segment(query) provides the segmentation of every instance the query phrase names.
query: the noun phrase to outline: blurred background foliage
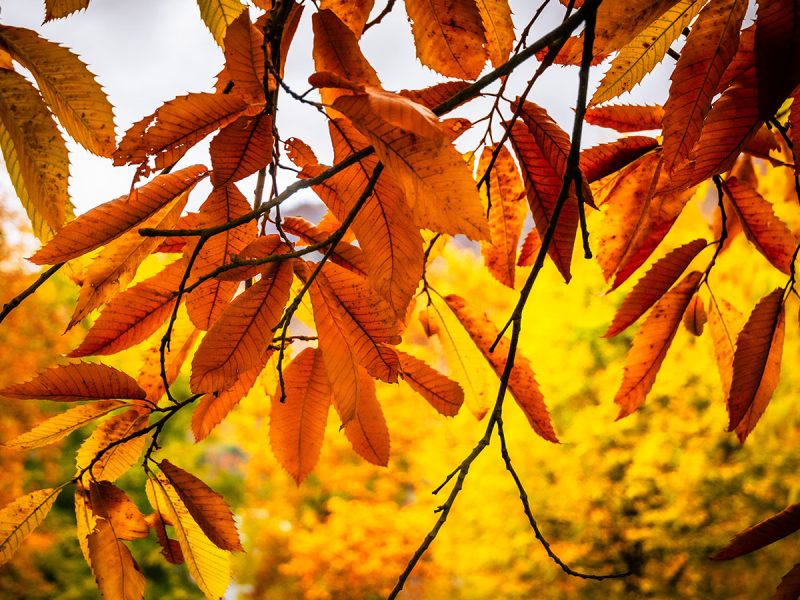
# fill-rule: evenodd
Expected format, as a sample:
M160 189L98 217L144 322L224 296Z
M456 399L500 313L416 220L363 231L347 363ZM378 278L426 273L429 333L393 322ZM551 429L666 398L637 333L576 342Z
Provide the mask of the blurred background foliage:
M595 582L566 577L548 558L527 526L514 485L503 465L496 440L474 466L442 532L406 586L405 598L766 598L800 555L792 539L730 563L712 563L707 557L740 530L800 499L797 477L800 461L794 449L800 423L795 400L800 389L797 298L790 299L781 383L762 421L743 447L730 435L710 335L694 336L680 329L643 410L619 422L613 399L635 326L611 341L601 337L630 285L607 296L596 264L575 257L573 282L565 287L549 263L540 276L525 315L521 352L532 361L562 442L554 446L533 435L520 410L508 401L505 420L512 458L527 488L537 521L556 552L574 568L591 572L632 569L626 580ZM197 474L230 501L239 519L247 552L237 556L231 598L359 599L384 597L435 519L434 509L443 501L430 493L471 449L485 427L464 407L456 418L442 418L406 386L378 385L392 436L392 457L389 469L379 469L358 459L332 419L317 470L298 488L272 457L268 436L269 395L275 389L275 377L268 375L204 444L194 445L187 414L179 416L165 433L162 455ZM76 542L71 494L64 491L50 517L10 563L0 568L0 598L92 598L98 595ZM81 339L80 327L62 336L75 294L65 275L51 279L0 328L1 386L49 366ZM450 241L431 267L431 283L441 294L460 293L501 325L517 296L496 282L481 268L476 249ZM785 280L739 235L721 256L710 280L714 295L727 299L747 316L758 298ZM28 490L68 478L84 430L57 446L20 454L0 449L0 501L4 504ZM132 548L148 579L147 598L200 598L184 569L167 566L153 540L138 540ZM712 237L708 218L717 199L713 190L700 189L657 254L698 236ZM760 190L788 223L800 224L790 169L761 166ZM8 298L28 284L33 277L10 258L21 255L19 234L0 239L0 286ZM0 417L3 439L9 439L41 419L53 408L38 404L4 401ZM416 316L410 316L405 349L445 370L441 345L425 336ZM118 482L148 513L141 472L134 470ZM109 362L134 373L142 362L147 342ZM189 392L182 377L176 395L184 398ZM14 223L14 215L2 214L3 223ZM139 276L156 272L153 264Z

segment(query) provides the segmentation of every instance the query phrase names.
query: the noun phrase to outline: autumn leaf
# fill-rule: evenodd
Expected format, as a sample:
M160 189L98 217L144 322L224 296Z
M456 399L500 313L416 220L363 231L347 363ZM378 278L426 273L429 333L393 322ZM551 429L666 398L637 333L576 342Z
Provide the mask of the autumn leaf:
M257 228L255 221L249 221L239 226L223 231L209 239L196 255L192 271L193 277L202 277L231 262L231 256L241 254L249 244L256 240ZM238 287L238 282L221 281L217 279L210 279L202 283L188 295L186 303L188 314L192 322L200 329L206 331L210 329L230 303ZM234 184L214 190L199 209L198 226L204 228L220 226L249 213L251 208L243 195ZM187 257L194 252L196 242L192 242L183 252Z
M397 351L401 363L402 375L403 380L415 391L431 404L438 412L445 416L456 416L464 400L464 393L459 384L443 375L421 360L404 352Z
M20 435L3 444L7 447L23 450L41 447L57 442L76 430L90 423L99 418L128 405L127 403L119 400L104 400L74 407L64 412L54 416L39 424L31 430Z
M225 74L230 77L230 81L233 85L233 93L252 103L265 103L264 80L264 72L265 60L263 47L264 43L263 32L250 21L248 11L244 10L231 22L224 35ZM274 78L270 75L271 88L275 88ZM264 117L271 121L272 117Z
M336 245L328 260L365 278L369 269L364 252L359 248L345 242L340 241ZM331 232L321 231L311 223L300 217L285 217L282 222L282 227L286 233L298 236L304 242L311 245L323 244L322 249Z
M776 590L773 600L792 600L797 598L800 593L800 564L795 564L782 578L781 582Z
M599 86L592 97L590 104L600 104L629 91L643 79L663 59L673 42L677 40L683 30L688 27L703 5L702 0L680 0L648 25L617 53Z
M704 119L711 107L712 99L715 95L724 70L737 51L741 23L748 5L748 0L723 0L707 4L700 14L687 39L673 73L669 97L664 107L665 115L663 124L664 142L663 153L665 166L668 170L687 156L700 137Z
M238 0L197 0L201 18L217 43L224 48L225 35L228 27L232 24L239 14L246 10L246 6Z
M74 499L75 503L76 529L76 534L81 551L87 564L90 564L90 560L88 544L88 536L94 529L97 522L97 518L93 511L90 503L88 491L79 480L76 484Z
M532 266L541 248L542 243L538 230L534 227L526 236L520 249L517 264L519 266Z
M627 296L616 313L613 321L603 337L613 337L621 332L637 320L666 293L683 273L697 255L708 245L704 239L698 239L681 246L671 251L654 263L650 270L640 279Z
M197 477L164 459L159 463L159 467L178 495L191 516L207 537L218 547L224 550L235 551L243 551L234 519L229 507L221 495L215 492Z
M374 0L321 0L320 5L321 12L327 10L331 11L354 33L357 38L360 37L374 5Z
M272 159L273 145L272 116L259 113L258 115L241 117L221 129L210 143L210 154L213 169L211 173L212 182L217 188L236 182L249 176L266 167Z
M139 266L156 248L161 241L159 237L140 236L136 231L129 231L109 243L92 262L85 273L74 311L67 326L68 331L92 311L105 303L133 279ZM142 224L144 228L168 229L175 225L188 200L188 192L184 192L172 202L162 207Z
M769 545L789 535L800 529L800 504L795 504L758 523L736 535L723 549L711 556L712 560L729 560L744 555Z
M740 333L737 339L733 363L733 376L727 403L730 418L728 430L737 432L740 442L743 442L755 426L766 408L779 381L785 323L785 314L783 304L783 288L778 288L759 301Z
M81 472L94 462L90 474L87 470L88 477L98 480L115 481L137 463L145 445L146 437L142 430L146 428L149 420L149 413L136 409L131 409L105 420L83 443L79 449L76 457L77 473ZM95 457L107 448L109 448L96 462ZM129 437L133 439L122 442Z
M402 97L385 93L371 92L338 97L334 103L334 108L349 118L360 132L375 146L377 154L403 189L418 225L440 232L454 235L461 233L476 241L488 238L488 227L481 207L480 198L467 165L446 137L435 116L425 108Z
M281 262L271 275L264 277L236 298L222 314L203 339L192 361L191 387L193 391L206 393L228 389L242 373L257 365L273 338L273 328L278 324L288 299L292 276L291 262Z
M375 392L375 382L362 367L358 367L359 384L358 389L359 393L353 417L345 422L337 398L334 394L333 403L342 420L345 435L356 453L369 462L379 466L387 466L390 454L390 442L389 433L384 416Z
M548 411L529 361L517 352L508 380L508 389L524 413L535 432L546 440L557 443L558 440L552 426ZM507 357L511 347L510 340L503 336L491 353L490 348L497 337L498 330L488 317L472 308L464 299L454 295L449 295L444 299L473 341L498 376L502 378L506 365Z
M466 2L459 0L406 0L405 6L408 16L411 21L417 55L422 64L447 77L467 79L475 79L480 73L488 56L484 46L485 42L484 27L481 14L475 2Z
M0 564L4 564L10 560L25 538L40 525L51 509L62 488L37 490L21 497L4 507L0 512Z
M755 71L758 84L758 115L765 120L771 118L800 81L800 7L791 0L757 0L758 8L756 19L754 50Z
M789 274L791 270L793 254L797 244L797 240L784 222L775 215L772 206L751 186L732 176L725 180L724 189L737 215L746 237L771 264L784 273Z
M51 240L30 258L31 262L38 264L55 264L76 258L110 242L138 224L143 222L177 197L191 189L196 183L208 174L205 167L196 165L168 174L159 175L150 182L132 192L90 210L69 223Z
M298 354L284 370L284 399L279 391L272 395L270 417L270 441L273 452L282 466L298 485L311 473L318 461L324 437L329 407L331 403L331 393L321 351L311 348L306 348Z
M665 110L659 105L634 105L620 104L586 108L585 121L590 124L601 127L610 128L620 132L634 132L661 129Z
M745 322L742 313L723 298L717 299L712 295L710 299L708 313L708 324L713 343L724 398L728 397L732 380L733 370L733 360L735 352L736 340Z
M116 295L108 304L95 321L81 344L67 355L71 357L114 354L137 344L147 339L163 324L174 309L176 297L174 292L178 288L187 266L183 259L172 263L155 275Z
M46 13L45 16L45 22L65 17L73 13L87 8L90 0L45 0Z
M621 407L617 420L630 415L643 406L647 395L654 384L658 372L675 335L684 313L700 282L702 275L699 271L693 271L657 302L637 333L627 357L622 384L613 401Z
M631 163L659 145L655 138L644 136L629 136L612 142L601 144L582 150L580 154L580 169L588 184L597 181L622 169Z
M32 30L8 26L0 26L0 47L6 51L32 74L45 101L69 135L90 152L101 156L110 157L115 147L115 137L112 107L94 76L80 59L68 49L42 38Z
M695 336L700 336L707 321L707 315L701 297L696 293L688 305L683 318L683 323L686 329Z
M170 385L175 382L185 361L194 348L199 335L200 331L179 317L173 326L170 343L165 349L164 368L167 384ZM142 366L137 377L137 383L147 392L147 400L155 404L160 401L165 392L164 381L161 370L161 360L160 339L146 350Z
M487 198L492 204L489 213L490 243L481 243L481 249L487 269L496 279L508 287L514 288L517 246L527 212L524 186L510 152L503 146L498 149L486 146L479 159L478 172L479 179L484 176L489 166L493 153L497 151L497 157L493 166L485 187Z
M515 39L514 26L508 0L477 0L476 3L482 20L488 54L493 66L497 68L507 61L513 48Z
M129 164L145 164L149 157L154 157L156 169L163 169L177 162L191 147L211 133L236 120L247 107L246 101L233 94L196 93L176 98L164 104L151 115L133 125L126 133L114 154L114 164L118 166Z
M220 549L208 539L199 526L194 520L175 489L163 475L156 478L148 477L146 484L146 490L149 502L156 512L164 515L174 527L177 539L190 574L208 600L219 600L225 593L230 581L230 554Z
M104 519L112 531L115 538L125 540L132 540L147 537L149 533L149 526L143 514L124 491L108 481L97 481L90 484L89 493L91 509L96 516Z
M22 76L10 70L0 70L0 147L12 184L28 215L35 234L40 240L48 239L64 225L66 219L72 216L72 206L68 193L69 160L65 143L52 116L37 90Z
M88 537L88 549L90 560L90 565L103 598L126 600L139 600L143 598L146 584L144 575L127 547L117 539L116 533L109 521L102 519L98 519L94 530Z
M28 382L16 384L0 390L0 396L18 399L40 399L63 402L68 402L88 400L123 399L140 400L145 398L145 392L136 383L134 379L125 373L114 368L98 363L81 363L51 367Z

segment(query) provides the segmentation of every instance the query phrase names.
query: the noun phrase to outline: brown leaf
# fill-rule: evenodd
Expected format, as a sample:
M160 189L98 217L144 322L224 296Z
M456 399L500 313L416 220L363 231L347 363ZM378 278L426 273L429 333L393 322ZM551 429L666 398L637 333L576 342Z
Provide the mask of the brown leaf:
M657 302L637 333L627 357L622 384L613 401L621 407L617 420L625 417L633 413L643 406L680 323L683 315L702 277L701 272L693 271Z
M229 507L223 498L195 476L164 459L159 463L159 467L172 485L188 511L206 536L219 548L231 551L243 551L234 519Z
M551 442L558 442L545 403L529 361L518 352L514 359L514 364L508 380L508 389L526 416L531 426L538 435ZM499 378L503 374L511 344L508 338L502 337L493 352L488 351L498 335L498 330L485 314L478 312L463 299L455 295L448 295L445 300Z
M273 143L273 121L271 116L260 113L254 116L243 116L222 128L210 143L210 155L213 169L211 179L215 187L222 187L248 177L268 165L272 161Z
M794 504L780 512L754 525L738 534L722 549L710 557L716 561L729 560L747 554L771 544L791 534L800 529L800 504Z
M87 9L90 0L45 0L46 13L45 16L45 22L65 17L77 11Z
M800 7L792 0L758 0L758 9L756 17L754 50L756 77L758 84L758 111L760 118L766 120L772 117L800 81Z
M608 143L601 144L582 150L580 156L580 168L588 184L597 181L620 170L659 145L655 138L644 136L631 136Z
M321 352L312 348L306 348L284 369L284 386L285 400L281 398L280 389L272 395L270 417L270 440L273 453L283 467L298 485L311 473L318 461L324 437L329 407L331 403L331 391L329 386Z
M145 517L125 492L108 481L98 481L90 483L89 494L92 511L96 516L106 520L117 539L132 540L147 537L149 533L149 527Z
M695 336L700 336L707 321L707 315L702 300L697 292L688 305L683 318L683 323L686 329Z
M0 396L18 399L40 399L64 402L111 399L125 399L140 400L145 398L145 393L130 376L114 368L98 363L82 363L77 363L52 367L38 375L30 381L13 385L0 390Z
M641 278L626 297L616 314L604 337L612 337L621 332L637 320L657 301L668 291L700 252L708 245L704 239L697 239L671 251L654 263L650 270Z
M749 435L765 410L779 381L785 322L783 299L784 289L778 288L759 301L737 339L736 348L733 363L733 375L731 387L727 402L730 418L728 431L736 431L741 443Z
M234 19L226 29L224 39L225 73L233 84L232 92L251 103L265 103L264 86L264 38L262 30L251 23L248 12L244 10ZM270 90L275 88L274 76L270 75ZM272 117L266 117L270 122Z
M174 199L190 189L208 173L204 166L196 165L168 174L160 175L142 187L90 210L68 224L51 240L30 258L31 262L41 265L46 264L55 264L76 258L106 244L145 220Z
M781 582L771 600L796 600L800 595L800 564L795 564L782 578Z

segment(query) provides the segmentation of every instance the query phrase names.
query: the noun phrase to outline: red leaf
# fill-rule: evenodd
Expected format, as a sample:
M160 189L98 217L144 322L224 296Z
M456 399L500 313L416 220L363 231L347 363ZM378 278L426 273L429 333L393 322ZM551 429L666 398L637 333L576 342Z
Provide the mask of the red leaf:
M738 534L721 550L714 554L711 558L718 561L729 560L747 554L771 544L791 534L800 529L800 504L794 504L780 512L754 525Z

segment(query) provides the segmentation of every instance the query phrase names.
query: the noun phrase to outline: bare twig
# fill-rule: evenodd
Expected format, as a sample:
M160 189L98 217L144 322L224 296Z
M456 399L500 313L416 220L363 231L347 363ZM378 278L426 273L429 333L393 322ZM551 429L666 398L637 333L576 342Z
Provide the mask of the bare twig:
M16 308L26 299L30 296L62 267L66 263L59 263L43 271L34 282L4 305L2 310L0 310L0 323Z

